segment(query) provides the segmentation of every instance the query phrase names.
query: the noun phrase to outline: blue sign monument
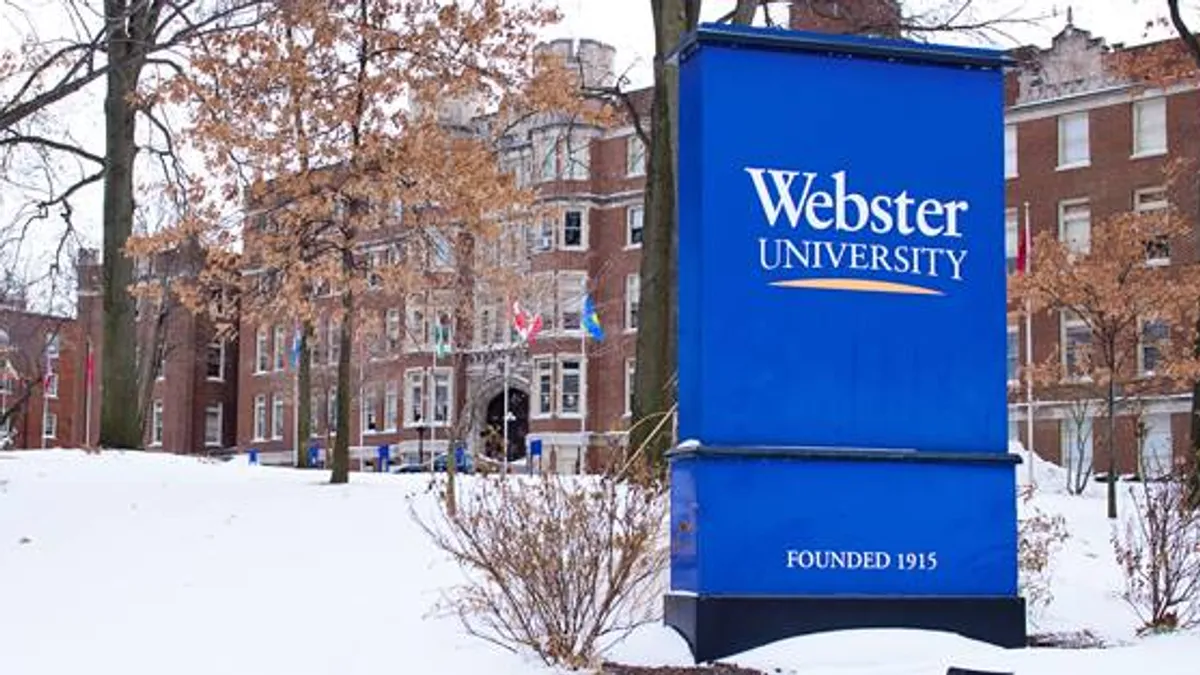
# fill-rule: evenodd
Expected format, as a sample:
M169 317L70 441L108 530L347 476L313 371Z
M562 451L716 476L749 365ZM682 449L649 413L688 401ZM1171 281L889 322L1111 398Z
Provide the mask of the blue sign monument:
M679 446L670 455L672 535L671 588L665 600L666 621L686 637L697 661L709 661L789 636L842 628L905 627L944 630L1004 646L1025 645L1025 606L1017 584L1016 456L1007 452L1003 139L1003 55L994 51L768 29L705 25L679 48Z

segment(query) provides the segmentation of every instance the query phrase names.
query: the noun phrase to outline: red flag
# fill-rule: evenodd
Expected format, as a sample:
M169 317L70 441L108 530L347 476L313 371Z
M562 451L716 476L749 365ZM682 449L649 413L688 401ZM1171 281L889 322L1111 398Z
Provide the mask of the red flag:
M521 307L518 301L514 301L511 306L513 317L513 324L519 335L526 341L533 345L536 335L542 326L542 319L540 314L532 315Z
M1017 273L1024 276L1028 270L1028 257L1029 253L1028 246L1029 233L1028 228L1028 222L1026 224L1019 226L1018 233L1019 235L1017 244L1018 248L1016 262Z

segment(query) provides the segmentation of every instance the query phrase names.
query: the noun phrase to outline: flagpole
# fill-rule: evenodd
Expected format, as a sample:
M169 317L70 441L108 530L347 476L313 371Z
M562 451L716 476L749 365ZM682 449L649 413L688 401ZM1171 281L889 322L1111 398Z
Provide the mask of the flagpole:
M1034 448L1034 408L1032 378L1033 361L1031 307L1028 297L1025 302L1025 329L1026 385L1027 411L1026 427L1027 433L1027 447L1029 454L1029 482L1031 486L1035 485L1034 466L1035 453ZM1030 206L1028 200L1024 204L1024 214L1025 218L1024 237L1025 251L1022 274L1028 274L1031 267L1031 245Z
M508 463L509 441L509 356L507 340L504 345L503 378L503 446L502 451L503 475L507 475L509 471Z
M587 386L588 382L587 371L587 355L586 351L587 331L583 324L581 315L581 364L580 377L581 381L579 406L580 410L581 453L580 464L580 474L587 474L587 431L586 427L587 411Z

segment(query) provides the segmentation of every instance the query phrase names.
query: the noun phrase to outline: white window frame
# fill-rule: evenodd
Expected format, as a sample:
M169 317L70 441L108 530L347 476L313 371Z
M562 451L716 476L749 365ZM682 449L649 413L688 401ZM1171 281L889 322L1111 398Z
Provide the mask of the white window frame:
M644 204L627 206L626 213L626 249L640 249L642 246L642 237L644 237ZM634 241L634 234L635 230L640 232L638 241ZM638 228L633 227L636 220L638 223Z
M1076 255L1085 255L1090 252L1091 234L1092 229L1091 206L1088 198L1060 200L1058 211L1059 240L1067 244L1069 249ZM1087 214L1087 233L1082 248L1071 245L1067 235L1069 224L1075 221L1069 220L1068 213L1078 207L1084 207ZM1082 222L1082 217L1078 220Z
M272 393L271 408L271 436L272 440L279 440L284 438L285 428L285 404L284 397L278 393Z
M1005 151L1005 175L1006 179L1016 178L1018 175L1018 135L1019 137L1018 125L1009 123L1005 127L1004 145Z
M639 135L635 132L626 137L626 151L625 155L626 163L626 176L631 177L644 176L646 171L647 147Z
M378 412L378 395L377 386L373 384L366 384L362 389L360 397L360 427L363 434L376 434L381 432L381 427ZM374 429L370 428L373 421Z
M59 375L56 371L52 370L46 374L45 394L45 398L50 399L55 399L59 398L59 390L60 380Z
M287 361L287 344L286 331L285 327L281 325L276 325L273 330L272 357L272 369L275 371L280 371L284 369Z
M404 336L402 316L399 308L392 307L387 309L385 315L385 340L387 344L387 354L394 356L403 348L404 342Z
M1015 272L1020 244L1020 238L1021 234L1019 218L1019 214L1017 208L1007 208L1005 215L1005 242L1006 268L1010 274Z
M397 382L393 380L389 380L385 385L384 408L383 431L390 432L396 432L399 423L400 403L399 388Z
M583 361L580 355L573 355L559 355L557 362L557 371L556 383L557 396L555 402L557 417L567 419L580 419L587 406L586 396L587 388L586 377ZM566 410L565 401L566 396L565 377L567 371L566 364L576 363L579 380L577 391L577 410L573 412Z
M262 394L255 395L253 406L253 420L252 441L259 442L266 440L267 428L267 409L266 396Z
M1137 213L1151 213L1162 210L1167 210L1170 206L1167 188L1161 185L1151 187L1141 188L1134 191L1133 198L1133 210ZM1151 251L1157 252L1157 249L1149 249L1149 243L1146 264L1150 266L1165 266L1170 264L1171 260L1170 242L1168 239L1166 254L1151 257Z
M49 405L43 405L42 434L43 439L57 439L57 414L51 409Z
M624 298L624 321L625 331L629 333L637 332L638 327L638 317L640 317L640 274L636 273L626 275Z
M267 351L268 339L268 330L264 327L260 326L257 330L255 336L254 374L259 375L266 373L270 362L270 356Z
M541 356L533 358L533 388L531 406L531 419L546 419L552 417L557 406L555 362L552 356ZM548 384L548 402L544 402L542 396L543 384Z
M165 433L164 410L164 404L162 400L157 399L152 402L151 433L150 445L154 447L162 447Z
M206 406L205 411L204 441L205 447L220 447L224 436L223 403L216 403ZM216 428L216 433L215 438L208 433L212 430L209 428L210 416L215 412Z
M337 386L330 387L327 397L327 411L326 427L328 432L332 434L337 432L337 407L338 403Z
M1058 135L1058 170L1066 170L1090 166L1090 120L1088 110L1078 112L1066 113L1059 116L1057 121ZM1074 129L1074 133L1082 135L1082 148L1080 157L1069 157L1071 136L1073 123L1078 126Z
M1132 150L1131 159L1160 156L1168 152L1167 100L1165 96L1153 96L1133 101L1131 113L1131 144ZM1145 138L1144 135L1148 130L1159 134L1159 138Z
M403 390L403 424L405 428L414 428L420 425L428 426L428 390L426 386L426 371L422 368L409 368L404 371ZM421 409L416 414L420 414L420 419L416 419L414 412L414 403L419 403ZM413 384L420 388L414 392Z
M555 278L554 298L555 304L555 329L560 335L573 336L581 335L583 331L583 317L582 312L583 300L587 292L587 273L582 271L560 271ZM573 328L567 328L566 314L573 314L578 316L578 326Z
M570 206L563 209L558 220L558 249L564 251L587 251L589 240L588 208L581 206ZM580 225L580 243L576 245L568 245L566 241L566 234L568 213L579 213Z
M1067 336L1071 327L1082 327L1088 331L1089 340L1087 344L1091 346L1094 339L1090 328L1084 320L1075 316L1067 310L1061 310L1060 315L1060 328L1059 343L1062 347L1060 351L1064 377L1065 381L1087 381L1091 379L1087 374L1079 375L1073 374L1068 367L1068 345Z
M452 367L438 367L432 369L427 379L429 394L429 409L430 415L429 426L444 428L449 426L454 418L455 410L454 387L454 372ZM443 381L445 385L446 397L445 413L444 418L439 419L437 401L438 403L438 387Z
M225 380L225 370L226 346L224 340L215 340L206 345L205 358L205 373L207 381L222 382ZM218 374L214 376L208 374L208 362L209 352L215 349L218 354Z
M1146 377L1153 377L1156 373L1152 370L1148 370L1146 366L1146 349L1155 349L1158 353L1158 362L1163 361L1163 351L1169 348L1169 342L1171 338L1169 325L1160 320L1150 319L1140 319L1139 323L1138 332L1137 367L1139 375ZM1148 324L1162 323L1167 332L1158 344L1149 344L1145 341Z
M430 343L430 325L428 304L424 296L417 294L412 294L407 297L405 304L404 351L408 353L416 353L424 351L428 351Z

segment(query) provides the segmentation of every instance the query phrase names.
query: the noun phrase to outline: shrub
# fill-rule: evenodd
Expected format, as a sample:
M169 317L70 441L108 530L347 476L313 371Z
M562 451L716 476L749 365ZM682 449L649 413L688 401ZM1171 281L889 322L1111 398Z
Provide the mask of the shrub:
M414 517L439 549L449 554L463 569L468 579L448 593L446 609L458 615L469 633L514 651L530 649L547 664L577 668L594 665L603 640L622 637L634 628L657 618L668 554L665 489L656 483L590 477L547 475L531 477L508 476L480 477L462 485L455 514L441 508L429 523L414 513Z
M1200 623L1200 555L1200 512L1188 504L1188 489L1182 477L1172 476L1162 481L1147 481L1129 489L1136 505L1132 515L1126 517L1123 530L1113 530L1112 543L1125 579L1124 597L1143 623L1138 633L1155 632L1192 627Z
M1021 592L1031 610L1035 613L1049 604L1053 598L1051 583L1053 556L1068 538L1065 519L1061 514L1051 517L1032 505L1033 490L1029 487L1021 496L1028 514L1019 520L1018 564Z

